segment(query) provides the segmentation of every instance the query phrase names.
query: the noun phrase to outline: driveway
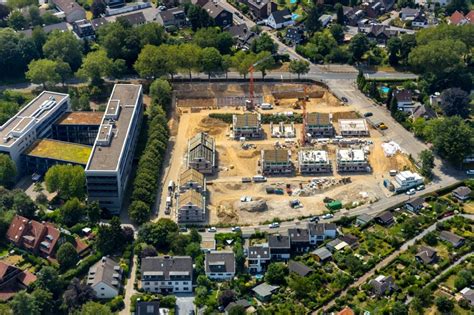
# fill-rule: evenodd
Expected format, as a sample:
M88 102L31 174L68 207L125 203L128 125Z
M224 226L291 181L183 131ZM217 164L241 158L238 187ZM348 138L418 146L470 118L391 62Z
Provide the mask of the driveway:
M137 259L138 255L134 255L131 267L130 274L130 278L127 279L127 282L124 288L125 292L124 301L125 306L124 309L119 312L120 315L128 315L131 313L130 302L131 304L130 298L131 300L132 295L136 293L134 287L134 283L136 278L137 264L138 263Z
M190 312L195 310L194 301L194 296L189 294L177 294L176 297L176 314L181 315L186 315L190 314Z

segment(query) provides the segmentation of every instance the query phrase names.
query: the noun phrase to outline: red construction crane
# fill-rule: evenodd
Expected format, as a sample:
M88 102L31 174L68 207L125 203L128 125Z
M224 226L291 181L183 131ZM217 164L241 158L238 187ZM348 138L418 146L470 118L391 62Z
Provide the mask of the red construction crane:
M268 56L257 61L249 67L248 72L249 70L249 100L247 100L246 104L247 110L252 110L255 108L254 99L254 79L253 75L256 66L274 56L276 54L272 54Z

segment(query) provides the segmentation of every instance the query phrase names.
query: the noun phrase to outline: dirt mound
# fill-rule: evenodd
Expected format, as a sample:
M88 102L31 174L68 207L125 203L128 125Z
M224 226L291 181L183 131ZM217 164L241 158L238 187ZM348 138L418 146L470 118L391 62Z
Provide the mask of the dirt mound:
M238 183L228 183L224 185L225 188L231 190L241 190L242 188L242 184Z
M240 211L255 212L259 212L266 211L268 208L265 200L261 199L249 202L242 202L238 201L234 204L236 209L237 207Z
M249 159L254 158L260 155L260 151L254 150L252 151L238 151L237 156L237 157L242 158Z
M354 112L336 112L334 113L333 114L333 122L336 122L340 119L354 119L358 118L356 113Z
M216 136L221 134L223 129L227 127L227 124L223 122L220 120L208 117L204 117L199 123L197 127L193 129L195 133L201 132L205 132L212 136Z

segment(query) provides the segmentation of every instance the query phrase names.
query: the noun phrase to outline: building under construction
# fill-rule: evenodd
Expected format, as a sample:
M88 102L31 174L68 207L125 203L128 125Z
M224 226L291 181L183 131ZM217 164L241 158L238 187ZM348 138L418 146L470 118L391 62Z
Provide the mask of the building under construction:
M365 119L340 119L339 122L340 130L340 134L343 136L369 136L369 130L368 125Z
M296 131L294 125L293 121L292 123L286 125L282 122L279 123L274 125L271 121L270 125L270 128L272 137L277 138L292 138L296 137Z
M264 175L289 175L294 173L294 167L292 162L290 158L290 151L282 149L274 149L270 150L262 150L260 162L261 172Z
M330 160L328 159L328 155L326 151L320 150L300 150L298 153L299 170L300 174L311 174L324 173L328 173L332 171L332 166Z
M189 140L188 144L187 159L187 164L188 168L192 168L204 174L212 174L216 167L216 154L215 143L214 139L205 133L198 133L193 137Z
M233 135L234 139L239 139L243 137L247 139L258 139L263 137L263 133L261 125L261 115L257 113L245 113L243 114L237 114L233 115L233 121L232 125L233 131Z
M361 149L339 149L337 152L337 172L370 172L371 170L365 151Z
M178 223L182 223L201 222L205 221L206 215L206 201L204 196L198 192L194 190L188 190L179 196L177 202L177 206L176 210Z
M334 134L334 128L331 121L332 118L330 114L324 113L318 113L314 112L312 113L307 113L307 117L305 127L305 133L313 138L324 137L332 137Z

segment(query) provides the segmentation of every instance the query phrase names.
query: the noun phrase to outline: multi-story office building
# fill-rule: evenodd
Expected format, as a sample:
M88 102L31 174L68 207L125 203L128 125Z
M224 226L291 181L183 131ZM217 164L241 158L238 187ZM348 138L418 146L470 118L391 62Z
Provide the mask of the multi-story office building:
M53 138L58 140L82 144L89 145L93 145L96 139L102 120L104 113L102 112L68 112L61 117L58 122L53 125Z
M106 209L113 214L118 214L122 206L123 197L131 170L133 158L140 129L140 124L143 111L143 107L142 86L130 84L116 84L109 99L103 119L98 134L85 170L87 182L87 189L89 201L98 201L100 206Z
M32 144L38 139L52 136L52 124L68 110L69 104L69 96L66 94L44 91L20 110L16 115L11 118L0 127L0 153L5 153L9 155L15 163L21 175L23 169L21 166L21 154Z
M142 288L146 291L154 293L187 293L192 292L193 266L192 258L188 256L161 256L159 257L147 257L142 259L141 264L141 269L142 279L141 277Z

